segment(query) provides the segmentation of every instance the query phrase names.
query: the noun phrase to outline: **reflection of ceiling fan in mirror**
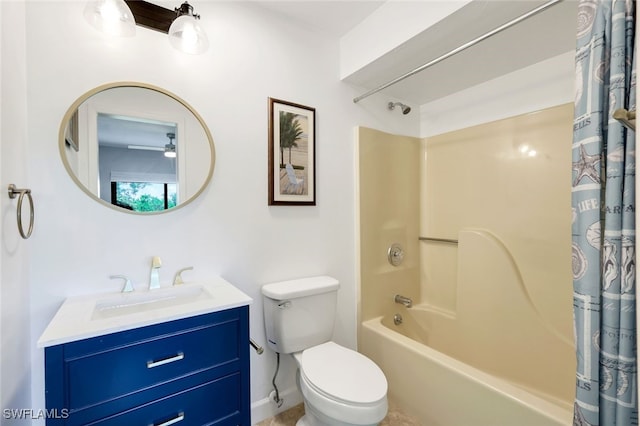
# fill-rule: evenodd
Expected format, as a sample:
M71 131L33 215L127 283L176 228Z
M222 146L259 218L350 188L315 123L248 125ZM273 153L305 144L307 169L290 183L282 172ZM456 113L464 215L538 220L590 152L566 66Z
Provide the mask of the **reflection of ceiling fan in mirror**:
M128 145L127 148L137 150L148 150L155 151L164 152L164 156L168 158L176 158L176 147L173 141L175 138L175 133L171 132L165 135L170 139L169 143L164 145L164 147L145 145Z
M106 146L118 148L125 148L135 150L143 150L164 152L168 151L167 146L172 145L175 153L175 145L173 141L177 132L177 127L176 123L162 121L145 118L130 116L102 113L98 113L98 136L100 146ZM170 138L170 143L166 144L166 137Z
M164 156L168 158L175 158L176 156L176 148L174 144L173 145L173 140L175 137L175 133L167 133L167 137L171 140L170 141L169 143L165 145L164 152Z

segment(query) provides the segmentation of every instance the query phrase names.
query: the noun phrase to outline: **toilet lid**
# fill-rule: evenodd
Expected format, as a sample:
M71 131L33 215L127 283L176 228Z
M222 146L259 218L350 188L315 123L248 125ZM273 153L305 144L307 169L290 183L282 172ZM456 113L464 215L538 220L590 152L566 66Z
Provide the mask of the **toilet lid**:
M385 397L387 392L387 381L382 371L372 360L357 352L328 341L323 344L304 350L301 357L300 368L306 379L311 385L332 398L353 403L366 404L379 401Z

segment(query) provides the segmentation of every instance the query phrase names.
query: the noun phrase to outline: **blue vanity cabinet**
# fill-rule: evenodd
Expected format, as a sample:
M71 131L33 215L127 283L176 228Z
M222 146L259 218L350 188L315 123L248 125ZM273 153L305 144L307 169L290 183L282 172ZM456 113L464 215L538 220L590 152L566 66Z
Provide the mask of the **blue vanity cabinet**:
M47 425L125 425L129 426L192 425L250 425L248 305L240 307L104 335L45 348L45 389L47 409L56 414L55 418L47 419Z

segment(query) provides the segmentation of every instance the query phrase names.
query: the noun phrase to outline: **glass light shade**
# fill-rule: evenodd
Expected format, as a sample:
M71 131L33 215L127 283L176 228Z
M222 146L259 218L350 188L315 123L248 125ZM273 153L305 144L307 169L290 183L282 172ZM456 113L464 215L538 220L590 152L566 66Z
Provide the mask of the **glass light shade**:
M194 54L200 54L205 52L208 48L209 44L207 36L196 18L191 15L183 15L174 20L169 30L169 39L172 46L177 49L185 53Z
M165 145L164 156L168 158L175 158L176 156L175 145L171 143Z
M127 4L122 0L99 0L88 2L84 10L84 17L92 26L100 31L113 36L130 37L135 35L135 20L133 15Z

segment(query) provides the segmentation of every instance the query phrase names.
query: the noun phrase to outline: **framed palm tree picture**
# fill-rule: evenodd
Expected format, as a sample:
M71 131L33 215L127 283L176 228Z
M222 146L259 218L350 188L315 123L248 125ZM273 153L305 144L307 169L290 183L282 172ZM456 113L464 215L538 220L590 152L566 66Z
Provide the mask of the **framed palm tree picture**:
M316 205L315 176L315 108L301 105L269 97L268 101L269 111L269 170L268 174L269 194L269 205Z

